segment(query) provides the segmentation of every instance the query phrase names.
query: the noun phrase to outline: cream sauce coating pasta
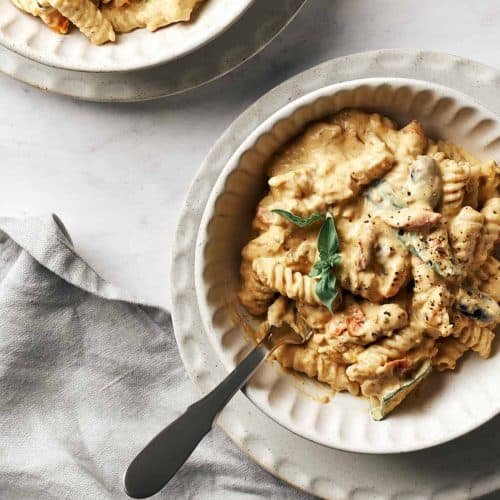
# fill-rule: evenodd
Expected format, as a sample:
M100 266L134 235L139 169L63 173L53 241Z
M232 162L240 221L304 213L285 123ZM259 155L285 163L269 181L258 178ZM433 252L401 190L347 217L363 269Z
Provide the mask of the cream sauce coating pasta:
M499 263L493 255L500 236L499 168L494 161L482 162L454 144L427 139L420 123L414 121L400 129L388 118L355 110L346 110L311 126L299 137L276 154L268 165L268 188L257 208L253 224L256 235L242 250L240 301L249 312L274 325L294 324L299 316L313 329L313 335L304 346L281 346L273 355L284 367L294 369L329 385L334 389L369 398L374 418L381 418L394 409L428 375L433 365L438 371L454 369L465 351L471 350L483 357L489 357L500 315ZM321 224L315 223L308 227L298 227L278 213L274 209L285 210L305 219L316 212L333 215L340 243L340 264L328 272L335 273L340 293L332 312L324 306L317 290L318 278L308 276L318 259L317 238Z
M115 41L117 33L126 33L138 28L146 28L151 31L179 22L189 21L197 4L201 4L205 0L59 0L10 0L17 8L36 17L40 17L46 25L58 34L67 34L70 28L70 23L77 27L93 44L98 45Z

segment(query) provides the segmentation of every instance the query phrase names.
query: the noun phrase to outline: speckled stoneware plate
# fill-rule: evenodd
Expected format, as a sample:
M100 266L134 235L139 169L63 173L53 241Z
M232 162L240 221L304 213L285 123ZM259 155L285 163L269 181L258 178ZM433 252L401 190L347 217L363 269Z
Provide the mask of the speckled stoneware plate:
M308 124L346 108L354 107L379 112L394 119L402 126L415 118L421 122L427 135L460 144L480 158L500 160L500 119L465 95L440 85L408 79L378 78L339 83L316 90L289 103L258 126L239 146L219 176L206 205L197 239L195 259L195 281L199 311L206 331L218 355L228 369L233 369L252 345L241 324L235 321L235 310L257 329L258 325L239 305L236 295L240 280L241 247L250 239L252 219L256 209L256 203L266 188L265 168L273 154L301 132ZM332 393L324 385L284 372L277 362L265 364L248 385L246 393L264 412L295 433L324 445L348 451L371 453L396 453L419 450L443 443L473 430L500 412L498 389L500 378L500 354L484 360L477 355L468 357L454 373L437 374L387 418L381 422L374 421L369 414L367 401L344 393L337 394L328 404L320 403Z
M152 33L143 29L126 34L118 34L116 43L111 43L100 46L93 45L75 28L67 36L61 36L49 30L41 20L19 10L8 0L3 0L0 4L0 44L22 55L40 63L64 69L94 72L127 71L143 69L170 61L182 56L204 45L224 31L239 18L254 0L211 0L200 6L192 22L175 24Z
M383 499L436 498L444 499L473 498L500 490L500 465L497 454L500 438L496 431L500 422L498 416L473 432L443 445L416 452L379 456L345 452L324 446L292 432L272 419L244 394L239 392L221 414L217 422L239 446L267 470L286 481L313 494L327 498ZM389 50L354 55L330 61L307 71L282 84L260 99L235 121L216 144L204 163L190 190L181 217L182 223L176 235L171 276L174 326L181 355L189 374L202 393L206 392L223 378L228 369L206 332L197 302L194 277L195 255L199 250L198 230L204 210L217 179L237 149L262 123L287 104L290 96L298 98L323 87L343 81L369 77L407 77L450 87L469 96L473 108L475 101L498 116L500 109L496 96L500 89L500 72L474 62L443 54L409 50Z
M141 71L97 73L67 70L48 66L29 59L0 46L0 71L23 82L48 91L90 101L138 101L158 98L183 92L211 81L231 71L260 51L276 36L283 30L299 11L306 0L280 0L279 4L265 0L254 0L248 9L230 28L210 42L187 55L162 65ZM1 0L0 5L10 0Z

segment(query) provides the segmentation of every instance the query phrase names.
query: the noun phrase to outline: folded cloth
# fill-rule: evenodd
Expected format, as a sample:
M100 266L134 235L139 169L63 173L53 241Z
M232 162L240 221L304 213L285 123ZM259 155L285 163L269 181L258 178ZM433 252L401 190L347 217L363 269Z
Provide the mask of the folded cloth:
M179 414L197 397L186 376L176 348L170 318L167 312L138 304L117 288L104 280L76 254L67 231L56 216L22 220L0 219L0 499L104 499L125 498L121 485L123 473L130 461L152 436ZM215 428L159 496L166 498L304 498L308 496L286 486L251 462L221 431Z

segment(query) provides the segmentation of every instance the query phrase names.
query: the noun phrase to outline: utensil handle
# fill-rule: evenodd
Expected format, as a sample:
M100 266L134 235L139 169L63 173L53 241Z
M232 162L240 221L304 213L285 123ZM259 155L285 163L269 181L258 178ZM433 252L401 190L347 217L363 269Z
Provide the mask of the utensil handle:
M184 413L153 438L135 458L127 469L124 479L124 486L126 494L133 498L146 498L153 495L163 488L189 457L202 439L210 430L217 415L234 395L248 380L268 355L269 351L264 346L257 346L220 384L204 397L190 406Z

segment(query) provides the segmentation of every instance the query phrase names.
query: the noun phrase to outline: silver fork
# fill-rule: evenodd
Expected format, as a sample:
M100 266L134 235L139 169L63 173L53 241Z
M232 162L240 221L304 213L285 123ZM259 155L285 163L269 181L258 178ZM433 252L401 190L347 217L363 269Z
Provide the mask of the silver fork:
M302 344L310 338L312 331L299 317L297 332L287 325L279 328L268 327L266 336L220 384L204 397L187 408L185 412L153 438L129 465L124 477L124 488L127 495L133 498L146 498L153 495L162 489L176 473L189 457L202 439L211 429L216 417L234 395L249 379L276 348L284 344Z

